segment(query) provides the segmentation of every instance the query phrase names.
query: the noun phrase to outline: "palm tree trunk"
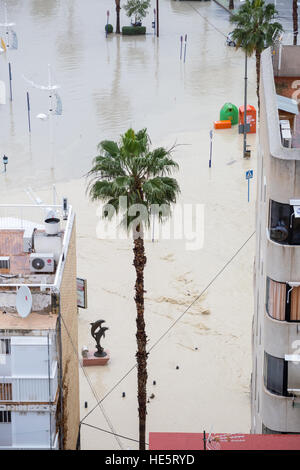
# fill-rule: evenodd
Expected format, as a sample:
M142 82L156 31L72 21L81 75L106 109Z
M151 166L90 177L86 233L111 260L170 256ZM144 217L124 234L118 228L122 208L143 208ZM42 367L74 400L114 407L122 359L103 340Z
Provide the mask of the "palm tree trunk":
M293 23L294 39L293 44L296 45L297 45L298 26L298 9L297 0L293 0Z
M229 0L229 8L230 10L234 9L234 0Z
M134 240L134 265L136 272L135 295L137 314L136 322L137 326L136 340L137 338L137 351L136 355L137 361L138 389L138 401L139 423L139 450L145 450L146 426L146 416L147 412L146 407L147 393L146 389L147 379L147 357L148 355L146 351L147 338L145 330L144 309L144 269L147 260L145 254L143 235L142 235Z
M120 0L115 0L116 8L116 33L119 34L120 34L120 8L121 10L120 4Z
M256 65L257 83L257 91L258 107L258 111L260 107L260 65L261 53L258 51L256 51Z

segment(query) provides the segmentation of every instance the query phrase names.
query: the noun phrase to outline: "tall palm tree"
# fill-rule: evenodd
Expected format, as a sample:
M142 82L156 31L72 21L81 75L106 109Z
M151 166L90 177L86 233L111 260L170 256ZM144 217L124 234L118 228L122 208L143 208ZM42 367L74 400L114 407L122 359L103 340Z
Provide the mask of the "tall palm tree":
M121 9L120 4L120 0L115 0L116 10L116 33L119 34L120 34L120 11Z
M246 2L240 6L239 10L231 16L230 21L236 25L236 27L233 32L233 36L238 48L242 48L249 57L255 53L256 59L257 85L257 89L258 105L259 103L260 63L261 55L264 49L272 45L274 40L274 34L283 30L282 25L274 20L278 12L273 4L268 4L266 5L264 0L246 0Z
M136 320L137 329L136 333L137 347L138 408L139 416L139 450L145 450L146 423L147 381L147 360L148 354L146 348L147 338L145 329L144 306L144 270L146 263L144 240L144 229L149 223L150 214L156 214L161 219L169 216L171 205L176 202L176 198L180 191L177 181L169 175L179 167L172 157L172 149L168 150L161 147L150 151L150 141L146 128L136 133L130 128L121 138L119 143L106 140L101 142L98 146L99 155L94 159L93 167L88 174L90 178L88 189L91 200L99 200L104 203L103 215L109 219L117 212L123 215L122 220L126 227L133 235L134 266L136 271L135 298L137 315ZM124 207L124 197L126 202L126 207Z
M234 0L229 0L229 9L232 10L234 9Z
M293 0L293 25L294 37L293 44L296 45L297 45L298 26L298 5L297 0Z

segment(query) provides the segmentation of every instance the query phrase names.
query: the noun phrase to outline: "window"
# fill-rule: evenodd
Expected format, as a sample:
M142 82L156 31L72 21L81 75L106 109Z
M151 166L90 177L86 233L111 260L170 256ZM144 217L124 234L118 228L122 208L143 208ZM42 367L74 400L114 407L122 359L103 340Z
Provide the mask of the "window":
M295 286L291 287L288 283L277 282L267 277L266 286L266 311L271 318L281 321L300 322L300 286Z
M294 207L289 204L285 204L270 200L270 220L269 224L270 230L270 238L277 243L295 245L300 245L300 218L294 217Z
M11 423L11 411L0 411L0 423Z
M291 235L291 239L290 243L294 245L299 245L300 243L300 218L295 218L293 215L292 218L292 226Z
M270 238L276 242L281 243L288 244L289 232L291 213L291 208L289 204L282 204L271 200L270 205Z
M286 283L277 282L267 277L266 296L266 308L267 312L271 318L282 321L286 320L286 294L287 288Z
M11 401L12 399L12 384L10 383L0 383L0 401Z
M11 344L10 339L0 339L0 354L6 355L11 354Z
M267 390L274 394L283 396L287 396L287 362L283 359L274 357L265 352L264 361L264 383Z
M292 395L298 395L300 391L300 362L292 361L287 361L288 367L288 374L287 389L289 394Z
M290 297L290 304L289 319L292 323L294 321L296 322L300 322L300 287L293 287Z

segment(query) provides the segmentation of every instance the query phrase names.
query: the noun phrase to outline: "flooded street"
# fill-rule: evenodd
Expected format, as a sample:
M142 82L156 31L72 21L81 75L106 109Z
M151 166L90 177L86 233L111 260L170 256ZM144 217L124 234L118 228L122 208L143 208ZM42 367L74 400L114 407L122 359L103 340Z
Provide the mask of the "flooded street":
M255 179L251 182L250 203L247 199L246 169L256 170L256 135L247 136L252 152L251 160L242 159L243 141L235 125L231 130L214 131L212 169L208 168L209 134L223 104L228 101L240 106L243 102L244 57L242 53L225 45L226 34L232 29L227 11L212 2L160 0L160 38L154 37L151 27L154 3L145 23L148 34L144 37L105 36L106 10L110 9L110 22L115 26L114 0L96 0L9 0L8 19L16 23L20 49L0 56L0 79L5 80L8 89L8 61L13 67L13 102L1 106L0 150L9 157L7 175L0 174L0 203L30 202L24 190L30 186L43 201L52 201L51 185L55 183L58 197L67 196L77 212L77 236L78 276L88 279L88 309L79 311L79 352L84 344L92 346L89 323L103 317L110 329L104 343L112 358L106 367L85 369L88 379L80 371L82 432L82 449L137 449L138 426L135 357L135 320L133 252L130 240L102 240L97 238L97 206L86 199L84 174L89 170L98 142L106 138L115 140L130 126L136 129L147 127L154 146L178 144L174 156L180 167L177 177L181 188L180 203L204 205L204 246L198 250L187 250L186 240L146 241L147 264L145 274L147 331L150 349L148 395L155 394L148 405L147 431L208 432L250 432L251 323L253 310L252 289L253 282ZM38 113L47 113L48 101L47 93L32 87L21 76L40 84L47 84L48 64L51 64L54 83L60 84L59 94L62 100L63 115L54 117L54 170L49 147L49 122L36 119ZM256 107L255 63L252 58L249 62L248 102ZM32 131L30 137L27 125L26 90L31 94ZM188 35L186 62L180 61L180 35ZM122 10L121 25L130 24ZM98 399L103 399L101 406L92 411ZM112 436L114 432L132 440Z
M227 98L237 102L242 100L242 90L232 85L243 77L240 70L240 54L224 46L225 36L229 29L226 12L212 2L180 2L172 0L162 0L161 10L160 41L154 37L151 28L152 10L145 22L148 33L146 37L125 37L110 35L107 40L103 31L106 20L106 11L110 8L111 22L115 23L114 1L110 0L88 0L84 3L79 0L38 0L12 1L8 1L8 20L16 23L15 29L18 35L19 49L0 56L0 79L6 81L7 95L7 106L0 106L1 120L1 151L9 156L9 174L1 182L1 191L13 188L16 177L24 185L42 186L53 182L82 176L88 170L98 142L104 138L117 138L122 131L130 126L141 128L147 126L154 144L172 134L188 131L207 130L217 116L219 108ZM48 93L29 86L22 75L38 84L48 85L48 63L52 65L53 83L61 85L59 92L63 106L63 115L54 117L54 173L49 155L49 122L36 119L36 114L48 112ZM186 65L179 61L180 49L180 36L188 33ZM30 93L32 130L29 137L27 121L26 90ZM8 61L12 67L13 103L9 103ZM121 25L130 23L122 10ZM213 99L219 105L216 110Z

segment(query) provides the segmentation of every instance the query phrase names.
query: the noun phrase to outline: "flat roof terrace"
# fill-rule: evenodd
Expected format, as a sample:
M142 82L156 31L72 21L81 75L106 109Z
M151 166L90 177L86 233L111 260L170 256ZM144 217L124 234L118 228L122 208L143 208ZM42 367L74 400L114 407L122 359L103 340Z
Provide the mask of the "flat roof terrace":
M274 78L276 94L292 100L297 100L298 93L297 90L300 84L300 77L295 77L275 76ZM279 109L279 115L280 119L287 119L290 121L292 130L292 148L300 148L300 122L299 103L298 105L298 114L295 114Z
M65 207L61 205L27 205L0 205L0 286L6 287L26 285L33 287L59 288L61 280L73 225L74 215L71 206ZM56 231L52 232L54 221L58 221ZM36 254L37 262L32 259Z
M30 253L24 252L24 245L23 240L25 231L20 229L16 230L1 229L1 220L0 223L0 257L9 257L10 261L10 266L8 270L4 268L0 269L0 276L3 275L2 279L8 279L4 276L17 276L22 277L30 275Z
M23 330L29 331L34 330L40 330L40 331L52 329L53 331L56 327L57 319L57 315L52 313L43 314L35 312L31 312L26 318L19 317L18 313L6 312L2 306L2 310L0 312L0 331L2 335L6 330L11 332L13 329L18 331Z

